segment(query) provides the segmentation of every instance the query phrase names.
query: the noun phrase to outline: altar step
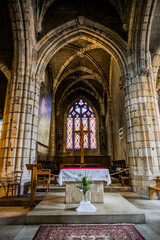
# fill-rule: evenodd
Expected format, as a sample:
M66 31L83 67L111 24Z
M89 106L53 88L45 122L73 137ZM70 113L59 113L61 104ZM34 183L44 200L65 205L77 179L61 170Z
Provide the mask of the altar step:
M89 212L78 213L76 210L79 204L65 204L65 193L61 192L51 193L44 198L26 217L26 224L35 224L33 225L40 224L89 224L124 223L145 223L145 214L138 209L128 201L119 194L117 193L104 193L104 204L93 203L97 210L97 211L93 213Z
M104 186L104 192L131 192L132 190L131 186L126 185L124 186L123 186L119 183L113 183L108 186Z

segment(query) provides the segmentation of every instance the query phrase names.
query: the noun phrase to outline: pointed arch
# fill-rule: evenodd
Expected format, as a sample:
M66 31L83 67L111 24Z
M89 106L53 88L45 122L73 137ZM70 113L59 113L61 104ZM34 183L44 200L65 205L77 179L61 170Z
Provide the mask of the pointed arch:
M90 20L86 18L81 17L83 21L82 22L79 18L66 23L55 29L50 32L40 40L37 44L38 55L39 57L37 63L37 67L36 72L38 76L42 75L47 65L51 58L59 49L72 42L79 39L83 39L88 41L110 53L114 57L118 63L120 67L123 76L127 73L127 64L126 62L127 44L125 41L121 39L119 35L102 25Z

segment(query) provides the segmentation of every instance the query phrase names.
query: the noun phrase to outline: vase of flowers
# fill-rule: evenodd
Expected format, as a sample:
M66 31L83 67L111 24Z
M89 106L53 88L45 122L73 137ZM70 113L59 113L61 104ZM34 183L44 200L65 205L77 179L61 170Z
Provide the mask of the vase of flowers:
M92 180L88 180L86 179L88 178L84 177L80 180L81 179L76 179L79 183L77 184L77 188L81 190L79 191L82 191L83 195L83 201L86 202L88 201L88 192L91 188L91 184L92 186L93 182ZM81 177L81 174L78 176Z

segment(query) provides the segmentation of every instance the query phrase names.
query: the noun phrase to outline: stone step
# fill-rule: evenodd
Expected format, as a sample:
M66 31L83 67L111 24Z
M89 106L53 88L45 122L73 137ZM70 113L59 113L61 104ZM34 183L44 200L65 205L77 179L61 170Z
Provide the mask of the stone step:
M104 192L130 192L132 191L132 188L129 186L123 186L119 183L113 183L108 186L105 185L104 188ZM65 186L59 186L58 184L54 185L56 184L51 184L50 187L50 192L65 192ZM37 188L37 192L45 192L46 190L46 188L42 186L38 186Z
M80 204L65 204L65 193L60 192L58 193L51 193L44 198L26 217L26 224L70 224L68 223L75 224L89 224L124 223L145 223L145 214L138 209L128 201L121 196L120 194L116 193L104 193L104 204L92 203L97 208L96 212L85 212L79 213L75 210Z
M25 206L29 205L30 199L30 194L26 194L26 195L17 196L13 196L5 197L0 198L0 206ZM44 193L40 193L42 194L36 193L35 194L35 204L37 204L47 195Z
M110 186L105 186L104 188L104 192L131 192L132 190L133 189L129 186L125 186L119 185L116 184L114 187L114 183L112 186L108 185Z
M119 183L119 179L112 177L111 178L111 182L114 183Z

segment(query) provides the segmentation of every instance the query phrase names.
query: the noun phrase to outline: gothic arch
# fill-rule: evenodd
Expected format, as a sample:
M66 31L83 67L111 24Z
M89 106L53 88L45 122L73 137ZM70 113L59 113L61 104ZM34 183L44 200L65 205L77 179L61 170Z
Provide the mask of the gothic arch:
M125 41L121 39L119 35L107 28L102 25L90 20L83 17L78 17L78 19L73 20L55 29L50 32L40 40L37 44L37 49L39 57L37 61L37 67L36 72L37 76L42 76L45 69L52 56L61 48L74 40L80 39L84 39L103 49L111 54L115 58L119 65L121 70L122 75L126 75L127 71L126 55L127 45Z
M157 73L160 66L160 46L159 46L153 58L152 65L154 77L155 81L157 77Z
M144 2L142 1L134 0L132 4L131 16L130 20L128 44L128 54L129 62L133 62L134 64L134 69L128 69L136 73L133 74L139 74L142 72L146 73L151 63L150 58L149 45L150 41L151 27L153 19L153 15L156 5L156 1L152 0L148 0Z

